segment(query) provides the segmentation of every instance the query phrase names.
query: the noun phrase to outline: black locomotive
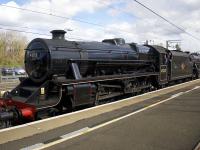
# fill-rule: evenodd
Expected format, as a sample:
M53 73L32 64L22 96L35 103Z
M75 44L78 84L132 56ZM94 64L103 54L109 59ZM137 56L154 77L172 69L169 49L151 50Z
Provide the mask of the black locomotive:
M113 97L130 93L136 94L163 87L177 82L181 82L199 77L200 67L200 56L197 54L191 54L180 51L171 51L160 46L140 45L133 43L125 43L124 39L119 38L102 40L102 42L87 42L67 41L64 37L66 32L62 30L53 30L53 39L44 39L38 38L31 41L26 50L25 59L25 68L29 78L23 78L18 86L10 92L5 94L4 98L0 100L0 105L1 109L0 114L1 126L4 127L18 123L32 121L47 115L52 116L70 111L78 106L87 105L97 105L102 100Z

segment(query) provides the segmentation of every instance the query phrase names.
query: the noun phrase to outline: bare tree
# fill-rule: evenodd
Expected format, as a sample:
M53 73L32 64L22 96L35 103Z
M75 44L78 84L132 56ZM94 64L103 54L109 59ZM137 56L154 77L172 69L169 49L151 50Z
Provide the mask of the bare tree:
M25 48L27 43L27 38L21 34L16 32L0 32L0 66L19 66L23 65L24 51Z

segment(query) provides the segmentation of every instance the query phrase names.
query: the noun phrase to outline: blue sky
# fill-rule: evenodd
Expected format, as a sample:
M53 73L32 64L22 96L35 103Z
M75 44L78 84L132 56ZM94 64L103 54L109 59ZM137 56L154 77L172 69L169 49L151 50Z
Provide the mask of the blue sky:
M117 21L121 20L129 22L134 22L137 18L138 17L131 16L127 14L121 13L118 14L113 17L108 14L109 8L102 8L104 9L100 9L96 11L94 12L96 13L82 12L81 12L75 15L73 18L84 18L84 20L92 22L103 25L108 24L112 22L119 22Z
M25 3L29 1L30 0L12 0L15 2L20 5ZM6 3L10 1L11 0L0 0L1 5L2 3Z

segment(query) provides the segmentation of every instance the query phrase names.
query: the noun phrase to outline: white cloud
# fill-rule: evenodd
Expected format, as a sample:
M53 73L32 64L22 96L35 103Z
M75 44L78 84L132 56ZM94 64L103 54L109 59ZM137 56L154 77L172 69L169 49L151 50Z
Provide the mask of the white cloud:
M200 43L181 31L165 22L148 11L136 3L132 0L102 0L104 1L96 0L86 0L88 1L78 0L31 0L22 5L19 5L12 1L6 4L12 6L30 9L60 16L66 16L66 18L53 17L49 15L45 15L12 9L4 7L0 7L0 24L4 24L14 26L24 26L23 30L48 34L50 30L57 29L64 29L69 28L74 30L72 32L68 33L66 37L74 37L89 40L98 40L100 41L105 38L121 37L125 38L127 42L139 42L147 40L153 40L157 43L165 43L166 40L175 39L182 39L182 47L187 50L196 50L200 49ZM139 0L143 3L171 21L179 26L184 28L187 31L198 37L200 34L200 1L198 0L149 0ZM104 20L100 21L105 27L105 29L95 26L91 26L78 22L66 19L76 17L83 12L85 13L94 14L100 10L106 10L107 7L107 16L102 16L102 18L110 18L115 17L114 22L106 23L104 25ZM118 16L123 14L123 12L113 8L113 4L124 11L137 17L129 20L117 19ZM29 39L37 37L39 35L28 35ZM128 5L118 5L121 3L125 3ZM26 27L35 29L27 29Z
M137 27L136 31L138 31L137 34L140 34L140 39L158 39L158 44L161 40L163 43L167 40L172 39L181 39L182 41L182 47L183 49L198 50L200 49L200 42L189 36L180 30L179 30L153 14L139 5L135 2L131 0L127 0L127 5L125 10L129 13L131 13L135 15L139 18L136 22ZM156 11L159 14L163 16L180 27L186 29L184 30L191 33L195 36L198 37L200 34L200 25L199 27L200 21L200 1L196 0L167 0L169 1L162 0L156 1L158 0L138 0L142 3ZM186 44L189 43L191 44Z
M10 9L5 7L1 7L0 12L0 21L1 23L10 24L14 24L18 22L20 18L20 14L19 10L14 9L11 11ZM8 5L16 7L18 7L18 5L14 2L12 1L8 3Z

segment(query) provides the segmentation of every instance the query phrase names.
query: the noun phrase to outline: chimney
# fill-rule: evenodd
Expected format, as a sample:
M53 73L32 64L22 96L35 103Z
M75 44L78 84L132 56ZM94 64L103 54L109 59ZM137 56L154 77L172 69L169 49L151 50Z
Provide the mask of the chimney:
M54 30L50 32L52 33L52 39L57 40L65 40L65 35L66 31L62 30Z

